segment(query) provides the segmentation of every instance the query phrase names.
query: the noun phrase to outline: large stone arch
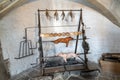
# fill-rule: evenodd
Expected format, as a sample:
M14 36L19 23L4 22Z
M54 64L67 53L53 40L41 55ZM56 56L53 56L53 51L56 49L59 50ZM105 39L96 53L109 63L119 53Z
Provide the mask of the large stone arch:
M82 4L91 8L95 10L110 20L111 22L120 27L120 23L119 19L120 21L120 16L118 15L116 16L117 13L119 8L117 8L116 8L116 4L117 6L118 7L119 7L117 4L118 2L119 4L119 0L115 0L113 3L113 0L69 0L67 1L71 1ZM0 18L4 16L6 14L11 10L18 7L19 6L21 6L28 3L33 2L32 0L14 0L17 1L13 3L16 3L12 5L8 7L7 7L3 10L1 10L0 14ZM112 6L112 9L108 8L111 6ZM116 9L114 9L115 7Z

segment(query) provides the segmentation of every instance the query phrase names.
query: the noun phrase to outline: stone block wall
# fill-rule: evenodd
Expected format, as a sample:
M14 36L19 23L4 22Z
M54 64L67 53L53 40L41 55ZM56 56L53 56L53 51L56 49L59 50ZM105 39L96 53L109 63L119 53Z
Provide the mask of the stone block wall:
M1 41L0 43L0 80L8 80L10 77L8 72L7 71L5 67L6 67L4 63L3 57L2 54Z

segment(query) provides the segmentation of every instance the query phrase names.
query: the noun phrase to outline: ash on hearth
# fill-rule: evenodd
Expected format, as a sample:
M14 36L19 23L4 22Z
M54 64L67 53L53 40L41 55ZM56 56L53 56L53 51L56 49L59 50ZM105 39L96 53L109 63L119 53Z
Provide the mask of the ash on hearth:
M73 75L68 76L67 80L87 80L85 79L81 76L75 75L71 74Z
M45 65L45 67L53 67L67 65L78 64L78 61L73 58L71 58L67 59L67 63L66 61L65 63L62 57L58 57L54 58L46 60Z

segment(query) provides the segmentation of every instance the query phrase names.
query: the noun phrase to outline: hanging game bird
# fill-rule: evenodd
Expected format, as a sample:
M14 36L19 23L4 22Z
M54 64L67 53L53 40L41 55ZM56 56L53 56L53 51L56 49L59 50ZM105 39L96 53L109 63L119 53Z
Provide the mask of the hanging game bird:
M47 8L45 14L48 20L49 19L50 21L51 17L49 13Z
M59 20L59 18L57 10L56 10L54 14L54 18L56 18L56 20Z
M62 20L64 20L65 16L65 14L63 10L61 16L62 16Z

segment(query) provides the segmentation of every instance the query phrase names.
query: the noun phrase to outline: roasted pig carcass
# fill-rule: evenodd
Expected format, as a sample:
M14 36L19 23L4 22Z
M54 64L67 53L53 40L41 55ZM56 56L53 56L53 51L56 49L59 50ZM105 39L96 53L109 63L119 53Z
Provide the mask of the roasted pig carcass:
M74 58L78 57L77 54L73 53L60 53L55 56L58 56L63 58L66 63L67 61L67 59L70 58Z

